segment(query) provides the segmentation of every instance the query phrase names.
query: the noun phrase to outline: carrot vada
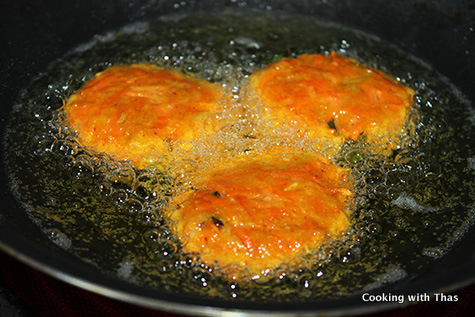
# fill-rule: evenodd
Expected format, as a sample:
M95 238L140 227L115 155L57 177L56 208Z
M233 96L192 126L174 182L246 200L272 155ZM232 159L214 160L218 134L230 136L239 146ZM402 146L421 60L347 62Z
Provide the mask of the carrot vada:
M230 274L236 278L259 275L282 265L292 265L299 263L298 256L317 250L330 235L338 236L349 227L349 202L353 194L351 190L352 184L348 170L315 155L306 154L298 156L286 157L271 155L265 155L257 158L241 157L231 164L215 168L207 173L194 184L194 189L177 196L171 201L166 215L172 221L174 230L181 242L185 252L197 255L201 261L219 269L221 273Z
M106 153L118 160L129 160L136 168L144 168L154 163L158 155L166 153L170 147L176 144L184 146L200 133L212 133L219 128L212 119L212 115L219 111L224 94L218 85L173 71L159 68L151 65L134 64L126 66L113 66L98 74L75 94L71 96L63 108L67 125L75 131L81 144L96 151Z
M251 75L250 80L250 87L263 105L262 115L274 117L278 122L289 121L302 128L301 133L307 133L311 138L327 140L335 145L347 140L355 141L361 136L365 136L368 143L393 148L398 139L405 131L405 124L408 119L413 102L414 91L379 71L365 67L354 60L340 56L333 52L331 55L305 54L295 58L284 58Z

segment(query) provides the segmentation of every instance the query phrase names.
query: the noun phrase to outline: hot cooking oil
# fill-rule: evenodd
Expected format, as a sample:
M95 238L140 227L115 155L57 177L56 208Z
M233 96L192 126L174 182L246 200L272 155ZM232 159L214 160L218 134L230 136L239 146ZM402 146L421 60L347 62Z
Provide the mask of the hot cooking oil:
M469 104L453 85L428 66L389 43L370 35L302 16L280 16L276 13L248 14L196 14L179 17L162 17L158 20L134 25L100 36L68 53L32 82L21 98L10 121L5 143L6 161L12 182L12 189L31 217L56 244L111 275L139 284L172 291L194 293L229 299L300 301L343 296L365 291L412 276L446 254L473 225L475 193L475 141L474 116ZM266 153L270 147L278 147L283 154L320 151L340 165L351 169L355 185L350 228L338 239L330 241L314 252L306 254L299 269L282 266L267 276L231 282L214 268L194 261L185 253L162 213L170 198L178 192L192 187L198 170L205 171L225 160L248 153ZM82 147L64 124L60 109L64 101L97 73L111 65L149 63L181 71L221 85L229 99L223 112L215 114L224 122L222 128L217 134L192 141L189 151L177 149L162 157L157 165L139 171L128 163L115 161L103 153L96 153ZM363 140L346 143L335 151L325 152L318 140L295 136L295 127L291 122L276 130L272 123L258 114L250 104L253 98L243 84L250 74L283 57L295 57L305 53L328 54L333 51L357 60L367 66L381 70L416 91L415 104L407 134L403 137L402 146L389 156L374 154Z

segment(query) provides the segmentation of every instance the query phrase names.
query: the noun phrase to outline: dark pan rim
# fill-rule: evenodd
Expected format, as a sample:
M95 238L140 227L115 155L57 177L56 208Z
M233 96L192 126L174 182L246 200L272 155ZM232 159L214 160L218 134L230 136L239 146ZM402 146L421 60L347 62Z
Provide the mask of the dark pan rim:
M0 249L14 258L39 271L76 287L116 300L142 307L179 314L209 316L221 315L258 316L312 316L319 315L330 316L353 315L372 313L407 307L418 303L406 301L402 304L395 302L367 302L363 301L360 294L324 301L294 302L259 302L226 300L166 292L137 285L103 274L92 266L80 261L73 261L62 256L63 250L57 247L59 252L48 252L32 246L30 242L17 236L13 233L2 229L0 233ZM439 293L450 293L475 283L474 258L468 262L441 272L420 277L410 278L378 289L370 293L378 294L387 293L404 295L422 293L430 294Z
M21 235L21 231L15 231L8 227L8 221L4 222L0 214L0 249L29 266L74 286L114 299L140 306L176 313L192 315L251 315L307 316L324 315L328 316L343 315L352 315L375 312L403 307L413 303L406 302L402 305L394 302L363 302L360 294L335 300L307 302L269 303L219 300L181 294L173 294L132 284L104 274L90 264L81 261L51 243L47 246L39 245L46 241L29 240ZM449 253L420 275L399 282L374 291L378 293L387 292L394 294L405 294L447 292L452 292L475 283L475 231L473 227L471 232ZM474 96L470 87L473 65L459 66L466 61L473 62L473 54L459 60L449 59L458 65L446 65L440 70L450 78L461 73L467 76L458 78L456 84L465 88L464 92L470 96ZM431 56L437 42L432 43L430 36L420 43L414 44L414 48L407 43L406 48L417 56ZM3 183L0 188L1 195L8 191L9 202L1 201L5 205L20 210ZM405 25L395 25L388 34L413 35L412 31L404 34ZM48 60L45 55L34 59L32 65L41 69L40 58ZM430 22L431 27L440 22L445 26L446 19L436 19L436 15ZM454 41L460 38L463 29L456 23L455 28L460 36L453 36ZM95 13L106 21L112 21L112 15L106 17ZM422 8L414 6L412 1L406 1L409 7L413 9ZM442 30L430 27L430 33L436 34ZM368 30L372 31L371 19L364 19L368 24ZM49 41L57 46L58 52L61 51L57 42ZM457 48L451 47L450 52L457 52ZM2 171L0 171L0 179L5 179ZM393 4L388 4L390 14ZM441 61L427 60L436 64ZM36 73L34 66L29 72ZM284 9L288 3L282 1ZM96 29L92 28L88 31L94 33ZM17 79L8 75L6 79ZM349 26L355 25L357 21L353 21ZM7 74L10 65L5 66ZM317 6L312 12L317 12ZM0 122L6 119L0 117ZM420 31L427 31L423 27ZM297 6L293 10L301 8ZM2 114L6 110L2 108ZM0 134L3 140L2 130ZM425 3L421 0L420 5ZM430 44L427 48L423 46Z

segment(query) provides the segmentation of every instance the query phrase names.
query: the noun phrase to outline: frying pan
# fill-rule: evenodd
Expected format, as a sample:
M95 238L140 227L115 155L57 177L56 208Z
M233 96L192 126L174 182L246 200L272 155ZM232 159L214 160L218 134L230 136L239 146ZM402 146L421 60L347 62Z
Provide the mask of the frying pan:
M184 13L244 7L265 11L270 10L298 13L333 21L345 26L368 32L392 43L430 65L447 78L470 100L473 109L475 97L475 3L468 1L438 1L414 0L410 1L358 0L232 1L219 0L201 1L182 1L127 0L35 1L18 0L4 2L0 15L0 35L2 46L0 53L0 105L1 139L3 140L9 116L21 93L36 76L47 69L48 65L76 46L88 41L95 36L134 22L154 19L161 15L180 12ZM110 297L143 306L174 312L209 315L227 313L309 315L318 314L354 314L393 308L398 303L363 302L360 295L334 299L295 303L291 302L243 302L172 293L166 291L141 287L104 274L94 266L84 262L51 242L26 214L21 203L11 193L4 164L0 168L0 245L3 250L30 265L69 283ZM407 294L445 292L452 291L475 282L475 232L472 227L462 240L453 247L450 253L427 267L418 275L378 289L379 293Z

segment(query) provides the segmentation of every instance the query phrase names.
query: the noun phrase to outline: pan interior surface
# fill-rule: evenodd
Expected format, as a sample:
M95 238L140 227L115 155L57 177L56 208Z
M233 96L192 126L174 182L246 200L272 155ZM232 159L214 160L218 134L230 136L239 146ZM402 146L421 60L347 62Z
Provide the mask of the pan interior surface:
M26 89L12 115L5 138L5 157L12 190L30 217L53 243L109 276L152 290L239 302L307 302L330 301L380 289L415 277L450 252L472 228L475 215L475 139L473 111L465 98L453 85L424 63L377 37L299 15L243 12L219 14L198 13L182 16L165 16L153 22L134 24L98 37L71 51L53 64ZM359 141L346 144L335 158L338 163L352 169L357 188L350 228L344 240L328 244L307 257L305 265L297 269L283 268L267 277L231 282L203 263L195 263L183 250L160 211L166 205L168 193L175 181L158 169L137 170L125 162L117 162L104 155L85 150L61 123L60 109L64 101L97 73L113 65L147 63L180 70L222 85L230 96L239 100L245 93L240 83L252 73L283 57L292 57L307 53L328 54L333 51L389 74L416 91L413 130L406 137L405 146L389 157L370 154L365 144Z

